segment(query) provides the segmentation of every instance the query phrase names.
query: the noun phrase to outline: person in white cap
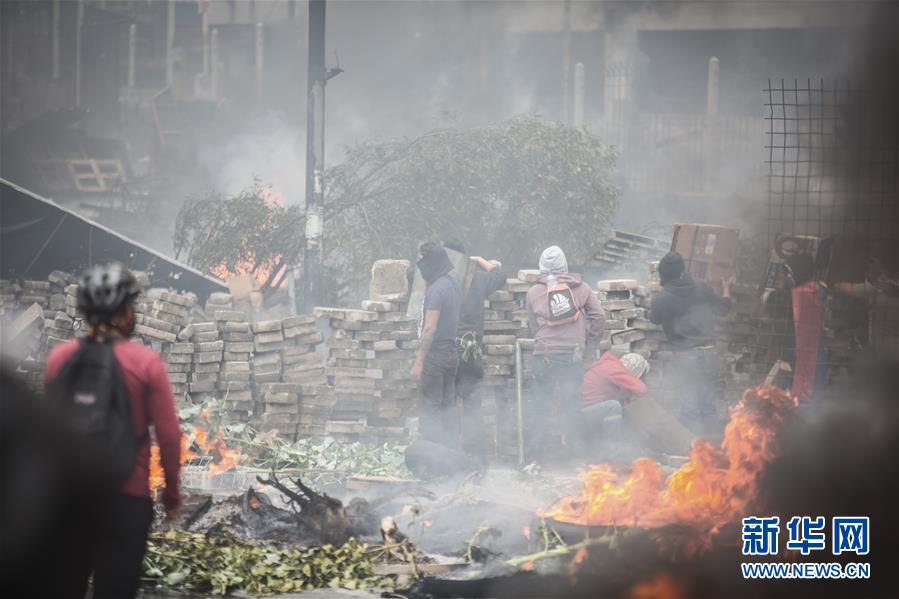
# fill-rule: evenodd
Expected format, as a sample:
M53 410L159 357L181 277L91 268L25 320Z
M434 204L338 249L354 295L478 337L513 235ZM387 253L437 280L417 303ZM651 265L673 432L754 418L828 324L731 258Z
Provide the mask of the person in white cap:
M579 274L569 273L566 256L558 246L551 246L542 253L539 263L541 273L536 283L528 292L526 302L530 332L535 341L533 360L534 382L527 424L528 440L526 449L528 461L541 461L543 457L546 422L554 391L558 387L560 406L566 427L566 439L570 450L578 455L581 451L579 396L581 388L584 356L595 356L601 340L604 326L604 312L598 299Z

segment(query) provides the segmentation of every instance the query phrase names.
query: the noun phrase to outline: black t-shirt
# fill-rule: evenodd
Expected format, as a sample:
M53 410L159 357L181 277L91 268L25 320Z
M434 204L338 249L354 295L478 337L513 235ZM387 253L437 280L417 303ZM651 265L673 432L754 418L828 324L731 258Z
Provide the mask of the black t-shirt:
M498 266L489 272L479 269L474 272L469 288L463 291L457 333L460 338L467 332L474 332L479 339L483 335L484 319L484 301L494 292L502 288L506 282L506 276Z
M431 349L450 349L454 347L459 317L461 298L461 292L459 284L447 274L440 277L428 285L423 303L422 320L423 325L428 310L439 310L440 314L437 327Z

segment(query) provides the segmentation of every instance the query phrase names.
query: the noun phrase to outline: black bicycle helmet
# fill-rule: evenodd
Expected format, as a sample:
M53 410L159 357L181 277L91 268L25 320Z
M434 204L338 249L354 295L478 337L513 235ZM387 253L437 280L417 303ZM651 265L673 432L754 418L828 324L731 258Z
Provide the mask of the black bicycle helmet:
M127 302L132 301L140 292L140 288L135 277L122 264L113 262L105 265L96 265L87 270L83 276L78 291L77 301L79 310L84 314L87 321L93 325L103 322L109 322L111 318L119 313Z

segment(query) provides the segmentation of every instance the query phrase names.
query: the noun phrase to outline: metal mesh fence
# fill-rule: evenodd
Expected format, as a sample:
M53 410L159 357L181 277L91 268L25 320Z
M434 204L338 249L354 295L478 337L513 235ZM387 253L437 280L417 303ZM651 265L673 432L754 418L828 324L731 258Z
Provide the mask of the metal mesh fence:
M769 232L811 236L858 235L895 238L899 225L899 212L897 208L897 139L889 133L894 127L894 109L884 105L891 95L855 88L848 81L798 80L782 81L770 81L766 90L769 218Z
M899 353L899 192L899 138L896 133L896 107L891 105L893 95L870 87L854 86L848 80L770 80L766 90L768 235L772 250L765 282L766 294L765 309L768 319L779 323L765 341L770 358L778 355L796 367L803 343L797 341L797 295L790 290L783 264L799 253L813 256L814 280L823 281L823 328L816 361L830 379L851 366L853 353L869 347L877 357L895 359Z

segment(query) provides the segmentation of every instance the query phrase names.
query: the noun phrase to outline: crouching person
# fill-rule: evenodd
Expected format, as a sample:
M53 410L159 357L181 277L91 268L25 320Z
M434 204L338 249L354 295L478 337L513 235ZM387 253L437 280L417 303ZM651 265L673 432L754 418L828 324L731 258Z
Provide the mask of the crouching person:
M420 394L419 415L420 435L422 439L455 448L459 446L459 416L456 403L455 380L458 363L455 344L461 298L461 293L458 283L449 276L452 265L443 247L430 243L421 245L418 267L426 284L420 327L420 344L411 373L413 379L418 382Z
M581 404L581 412L585 445L607 454L613 451L613 445L619 445L626 441L622 437L622 421L623 407L648 390L642 379L649 371L649 364L643 356L633 353L626 354L620 360L614 353L606 352L590 368L584 375Z
M567 442L572 453L582 453L579 417L579 409L584 355L595 355L603 333L604 315L599 301L588 285L584 284L581 275L569 272L564 251L553 245L542 252L539 263L541 273L536 283L528 292L526 302L530 332L535 341L533 360L534 380L527 422L528 439L525 458L531 462L543 460L547 417L554 390L558 389L560 406L565 422Z

